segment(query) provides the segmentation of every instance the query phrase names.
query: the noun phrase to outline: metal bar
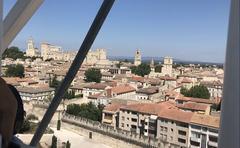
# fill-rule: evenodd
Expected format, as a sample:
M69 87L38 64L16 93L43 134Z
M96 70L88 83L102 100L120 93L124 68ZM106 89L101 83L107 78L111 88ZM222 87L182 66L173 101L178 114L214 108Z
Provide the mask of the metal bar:
M239 148L240 146L240 90L240 0L231 0L231 8L229 20L228 36L227 45L225 64L224 71L224 80L223 97L221 109L221 115L220 130L218 143L220 148L224 148L228 147L235 148Z
M3 47L2 49L3 45L3 0L0 0L0 53L2 53ZM2 54L0 54L0 77L2 74L2 60L1 62L2 58Z
M1 53L0 53L1 55L4 51L14 39L33 15L43 2L45 0L17 0L17 1L4 20L3 25L3 43L2 47L3 49Z
M31 141L30 145L35 147L40 140L52 117L61 101L64 94L70 85L72 81L77 73L87 54L93 43L97 35L109 12L110 11L115 0L104 0L92 24L80 48L68 72L60 86L57 90L56 94L53 99L40 124Z

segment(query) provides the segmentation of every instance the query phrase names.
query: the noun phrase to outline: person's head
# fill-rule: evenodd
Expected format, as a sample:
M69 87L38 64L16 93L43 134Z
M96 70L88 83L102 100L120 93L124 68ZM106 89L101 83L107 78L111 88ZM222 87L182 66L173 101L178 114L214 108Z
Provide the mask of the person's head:
M2 136L2 145L4 148L7 147L13 136L14 127L15 123L17 110L18 106L17 100L13 93L9 87L4 80L0 77L0 133Z
M19 93L16 88L12 85L8 84L9 88L15 97L17 101L17 109L15 121L13 134L14 134L18 133L22 126L23 125L25 113L22 100Z

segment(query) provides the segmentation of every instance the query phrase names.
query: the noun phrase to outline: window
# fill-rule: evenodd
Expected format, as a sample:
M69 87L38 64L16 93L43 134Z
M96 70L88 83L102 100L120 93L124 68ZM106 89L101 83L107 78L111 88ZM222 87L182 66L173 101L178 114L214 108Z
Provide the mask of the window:
M173 132L173 128L171 128L171 132Z
M123 124L122 122L121 127L124 127L124 123Z
M218 142L218 138L214 136L209 136L209 141L216 142Z
M178 138L178 142L182 143L186 143L186 140L181 138Z
M123 117L122 115L122 121L126 120L125 119L124 115Z
M129 120L129 117L127 117L127 120Z
M164 131L167 132L168 130L168 128L166 127L164 127Z
M196 138L200 138L200 134L196 132L191 131L193 132L191 132L191 137Z
M132 122L137 122L137 120L138 119L132 118Z
M137 115L137 112L132 112L133 115Z
M201 130L201 127L196 125L191 125L192 128L196 129Z
M129 124L127 124L127 127L129 127Z
M190 144L193 146L198 146L199 148L200 144L199 142L191 141L190 140Z
M180 135L184 135L185 136L186 135L186 131L183 131L179 130L178 133Z
M179 123L181 122L177 123L178 126L188 128L188 124L184 123Z

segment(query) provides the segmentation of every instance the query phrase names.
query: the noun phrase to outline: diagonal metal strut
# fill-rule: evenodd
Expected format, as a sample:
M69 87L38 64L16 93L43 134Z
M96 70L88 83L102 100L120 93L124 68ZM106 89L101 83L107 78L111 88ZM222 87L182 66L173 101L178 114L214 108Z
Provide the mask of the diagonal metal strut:
M80 48L72 64L63 81L60 86L57 90L56 94L53 99L42 120L33 137L30 144L32 146L36 146L40 140L50 121L61 101L64 94L70 85L78 71L82 64L85 58L95 39L109 12L110 11L115 0L104 0L92 24Z

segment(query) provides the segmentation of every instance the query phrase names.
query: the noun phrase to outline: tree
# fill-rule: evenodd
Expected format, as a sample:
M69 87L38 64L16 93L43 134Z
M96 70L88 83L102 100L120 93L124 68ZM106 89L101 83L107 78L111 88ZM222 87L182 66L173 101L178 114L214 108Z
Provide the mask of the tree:
M7 66L7 71L6 69L5 75L8 77L24 77L24 69L23 65L19 64L15 65L11 65Z
M24 52L20 51L21 50L17 47L9 47L11 48L7 48L4 52L2 56L4 60L6 58L11 58L15 60L19 58L24 59L25 57L24 56Z
M67 140L66 147L66 148L70 148L71 147L71 143L68 141Z
M95 82L99 83L101 80L102 75L99 69L90 68L92 69L88 69L85 73L85 77L86 77L85 81L88 82Z
M160 74L162 67L162 65L156 65L155 68L155 72L159 72Z
M132 74L133 73L137 75L142 76L142 77L149 74L151 71L151 70L150 66L144 63L142 64L140 64L140 65L136 67L137 66L131 67Z
M29 131L31 127L30 124L30 122L26 119L25 119L21 128L19 131L19 133L23 133Z
M188 96L188 89L184 88L186 87L181 87L180 92L182 94L185 96Z
M91 101L90 103L78 105L79 104L71 104L67 106L67 110L65 111L69 114L72 114L73 115L82 117L87 118L91 120L97 121L101 121L102 111L104 107L105 106L101 105L95 106Z
M57 148L57 138L54 134L52 137L52 141L51 148Z
M50 78L49 87L53 87L53 88L57 89L61 82L57 80L56 74L51 81L51 79Z
M57 122L57 130L60 130L61 126L61 121L59 119Z
M197 85L192 87L188 90L185 88L181 88L180 92L182 92L180 93L187 97L191 97L200 98L208 99L210 98L210 94L208 90L205 86L201 85Z

